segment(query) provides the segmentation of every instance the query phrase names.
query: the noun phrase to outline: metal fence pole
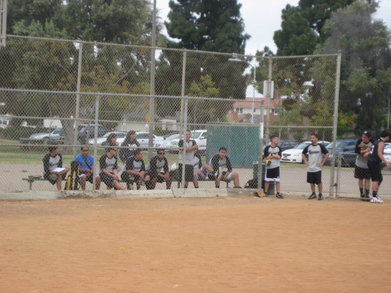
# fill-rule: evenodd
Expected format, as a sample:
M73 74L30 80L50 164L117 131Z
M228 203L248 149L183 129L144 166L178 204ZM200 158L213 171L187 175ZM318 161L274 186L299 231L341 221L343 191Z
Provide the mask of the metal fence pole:
M0 1L2 5L1 4L0 11L0 22L1 20L0 27L0 46L6 47L6 38L7 14L7 0L2 0L4 1Z
M269 137L270 135L269 131L270 117L271 101L272 97L271 98L272 92L272 64L273 60L272 57L269 57L268 60L268 75L267 88L266 107L266 121L265 126L266 124L265 131L265 135L267 142L269 141Z
M77 92L76 97L75 118L75 122L74 127L75 127L73 143L74 144L73 149L73 154L75 157L76 153L76 148L78 136L79 121L80 117L79 115L80 109L80 99L81 83L82 65L82 61L83 43L81 42L80 41L79 46L78 62L77 83L77 89L76 87Z
M150 92L151 98L150 96L149 111L149 132L148 147L149 145L148 153L148 157L150 160L153 156L153 151L152 147L154 146L153 138L153 134L155 126L154 122L155 120L155 75L156 67L155 62L156 40L156 0L154 0L153 3L152 27L151 44L152 42L151 55L151 61L150 84Z
M264 139L264 104L262 100L261 102L260 125L259 142L259 146L258 165L258 176L257 180L258 184L258 189L262 190L262 171L263 159Z
M96 96L95 107L95 117L94 136L94 157L93 176L93 189L95 192L96 179L96 175L98 174L97 170L98 172L97 164L99 163L97 159L97 144L98 130L99 112L100 96Z
M183 140L185 144L185 140L187 125L187 99L184 98L185 94L186 76L186 74L187 50L186 52L186 49L183 53L182 72L182 76L181 95L182 99L181 100L181 124L180 135L180 139L184 139ZM185 153L185 148L183 148L182 153L182 167L181 182L183 189L185 185L185 168L184 159L186 152ZM179 152L181 151L180 149Z
M339 94L340 85L341 63L341 53L339 52L337 56L336 72L335 87L334 109L333 116L333 130L332 135L333 145L332 149L333 149L335 153L337 134L338 118ZM330 180L330 184L329 197L333 196L333 197L337 196L336 192L338 191L335 188L337 183L335 181L335 156L336 155L334 154L331 161ZM335 190L335 192L333 195L333 190Z

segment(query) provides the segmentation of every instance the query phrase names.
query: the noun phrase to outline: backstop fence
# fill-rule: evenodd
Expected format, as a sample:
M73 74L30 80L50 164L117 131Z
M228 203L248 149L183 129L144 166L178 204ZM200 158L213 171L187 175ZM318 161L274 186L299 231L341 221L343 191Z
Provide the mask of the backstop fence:
M43 171L42 159L50 146L60 145L64 165L68 166L83 146L88 145L95 160L95 173L99 174L99 160L105 151L105 142L111 132L115 132L119 149L129 131L135 131L147 165L158 149L164 149L170 166L174 170L178 165L178 153L183 151L177 146L186 129L190 129L198 147L202 164L206 164L218 151L221 146L226 147L235 172L239 174L240 184L242 188L251 178L259 179L263 168L260 152L269 142L270 135L279 135L282 149L290 149L299 144L299 148L283 153L281 172L282 192L309 192L309 187L306 181L306 167L301 164L301 151L308 141L311 133L317 133L325 144L335 142L338 104L340 58L338 54L303 56L254 56L198 51L41 38L7 35L6 46L0 48L0 116L2 124L0 131L0 156L1 162L0 191L5 192L32 190L56 190L47 181L37 180ZM336 191L335 162L330 162L330 166L324 167L324 192L334 196ZM201 180L199 187L214 187L214 181ZM124 170L125 164L118 158L119 169Z

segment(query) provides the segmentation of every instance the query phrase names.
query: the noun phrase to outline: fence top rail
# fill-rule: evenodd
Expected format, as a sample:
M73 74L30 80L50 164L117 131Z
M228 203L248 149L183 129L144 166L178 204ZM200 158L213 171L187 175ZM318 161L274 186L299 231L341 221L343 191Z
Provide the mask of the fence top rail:
M111 43L101 42L97 42L78 40L71 40L55 38L41 37L26 36L7 34L6 37L12 38L31 39L35 40L52 41L64 42L89 44L98 45L106 45L122 47L126 47L144 49L148 49L161 50L182 52L186 51L190 53L218 55L223 56L247 59L245 58L268 59L282 59L305 58L328 57L337 57L340 53L321 54L307 55L280 56L258 56L245 54L233 53L218 52L199 50L191 50L184 48L177 48L155 47L143 45L125 44Z
M0 92L8 92L31 93L52 94L59 95L57 94L66 95L75 95L98 96L104 96L121 97L144 98L159 98L182 99L188 99L217 101L228 102L226 101L235 102L244 102L253 103L253 101L241 99L223 98L200 97L188 96L187 95L183 96L160 95L140 94L116 93L92 92L65 91L40 90L32 89L24 89L4 88L0 88Z

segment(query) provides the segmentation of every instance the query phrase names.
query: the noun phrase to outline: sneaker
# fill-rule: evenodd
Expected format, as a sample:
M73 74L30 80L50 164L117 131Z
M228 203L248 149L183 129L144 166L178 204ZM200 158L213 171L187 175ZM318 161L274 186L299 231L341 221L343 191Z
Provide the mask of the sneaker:
M318 198L318 200L323 200L323 198L324 198L322 193L319 193Z
M264 192L264 193L266 197L269 196L269 192Z
M284 198L283 194L280 193L278 192L277 191L276 198L283 199Z
M379 197L374 197L369 201L372 203L384 203L384 201Z
M314 192L307 198L310 199L316 199L317 197L315 192Z

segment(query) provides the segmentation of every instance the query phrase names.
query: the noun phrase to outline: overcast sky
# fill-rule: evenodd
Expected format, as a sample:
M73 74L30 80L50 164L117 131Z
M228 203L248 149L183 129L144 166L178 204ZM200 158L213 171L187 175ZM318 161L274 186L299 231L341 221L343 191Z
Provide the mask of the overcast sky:
M245 32L252 37L246 42L246 54L254 55L257 50L262 50L266 46L272 49L273 52L276 52L276 47L273 40L274 31L280 29L281 21L281 13L287 4L295 5L296 6L299 0L238 0L238 2L242 4L241 10L241 14L245 24ZM375 16L376 18L381 19L385 22L389 30L391 29L391 0L381 0L379 9ZM168 4L169 0L156 0L159 16L165 20L169 11Z

